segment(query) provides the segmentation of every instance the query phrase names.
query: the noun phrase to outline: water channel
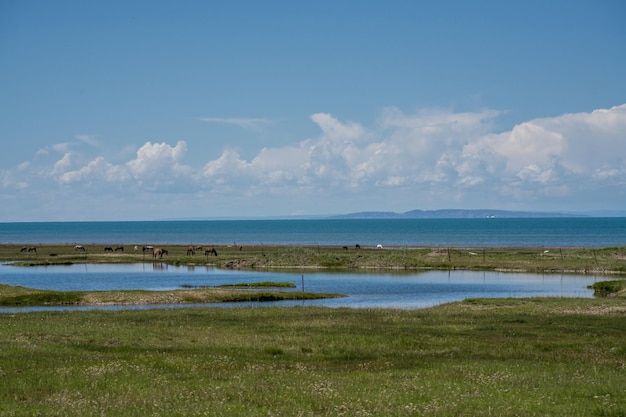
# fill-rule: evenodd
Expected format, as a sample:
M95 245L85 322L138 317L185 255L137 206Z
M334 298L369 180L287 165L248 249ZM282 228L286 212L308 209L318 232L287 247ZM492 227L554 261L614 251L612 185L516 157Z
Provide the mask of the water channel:
M291 272L225 270L206 266L174 266L166 264L137 263L133 264L83 264L25 267L19 267L6 264L0 265L0 283L34 288L67 291L124 290L138 289L151 290L169 290L185 288L266 281L281 282L286 281L294 283L296 288L283 291L303 291L345 294L343 298L300 301L286 301L267 303L222 303L201 305L209 307L243 307L300 305L333 307L418 309L469 298L581 297L586 298L593 297L593 291L586 287L605 278L590 275L538 274L471 271L379 272L342 272L338 273L313 271ZM108 309L184 308L199 305L176 305L158 306L47 307L0 307L0 313L36 311Z

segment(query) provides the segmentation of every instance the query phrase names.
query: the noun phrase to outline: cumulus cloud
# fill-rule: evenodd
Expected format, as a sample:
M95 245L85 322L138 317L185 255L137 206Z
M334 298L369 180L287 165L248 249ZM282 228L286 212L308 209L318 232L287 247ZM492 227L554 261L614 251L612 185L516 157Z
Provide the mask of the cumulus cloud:
M177 176L189 171L182 163L183 158L187 150L187 145L185 141L178 141L176 145L173 147L166 143L155 143L147 142L138 151L135 159L127 162L126 165L133 176L144 179L155 176L161 176L173 174Z
M20 170L20 187L25 187L24 173L28 171L41 178L51 178L63 186L94 185L152 192L218 193L223 196L272 195L285 198L308 195L313 203L323 196L338 198L348 195L372 196L372 201L376 201L376 195L395 196L399 199L414 200L413 207L419 207L422 200L438 207L457 206L487 206L502 200L514 205L530 205L543 199L575 201L577 197L614 187L614 195L622 195L626 179L626 104L612 108L526 121L505 132L493 133L493 125L500 112L489 108L473 112L455 112L451 110L422 110L409 114L396 108L385 109L372 128L340 119L327 113L312 114L310 118L319 127L320 135L296 141L288 146L264 148L248 160L232 149L225 149L220 156L197 167L186 165L184 160L189 147L195 152L192 146L181 140L174 144L145 142L129 160L114 164L99 155L90 159L70 151L64 143L54 146L63 156L47 169L33 162L20 165L18 170L3 172L2 183L5 188L16 187L17 171ZM255 119L229 119L234 125L246 120L253 126ZM80 140L95 145L95 139L90 136Z

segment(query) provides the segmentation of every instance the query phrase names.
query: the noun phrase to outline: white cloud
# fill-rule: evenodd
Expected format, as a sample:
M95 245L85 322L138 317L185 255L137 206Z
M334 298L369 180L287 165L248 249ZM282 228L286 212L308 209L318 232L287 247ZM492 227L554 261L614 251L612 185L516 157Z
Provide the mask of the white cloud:
M63 142L65 143L60 143L52 145L51 147L55 152L63 154L70 152L71 143L67 142Z
M55 163L53 168L51 174L55 176L61 175L70 169L73 163L72 160L72 153L65 153L62 158Z
M203 118L198 119L204 122L211 123L226 124L233 125L244 128L253 130L257 130L263 126L271 124L273 122L269 119L265 118L228 118L208 117Z
M361 126L355 123L342 123L340 122L329 114L325 113L316 113L311 116L311 118L321 129L324 135L324 138L328 141L341 144L350 141L355 141L363 138L365 131Z
M173 147L164 142L159 144L155 143L147 142L137 151L137 155L135 159L126 163L131 173L137 177L144 177L148 175L161 175L164 173L176 172L181 169L181 162L186 151L186 142L182 141L178 141L176 145Z
M86 166L85 166L77 170L68 171L60 175L60 181L65 184L68 184L91 179L105 179L107 176L107 171L113 166L106 162L101 156L89 162Z
M450 110L434 110L405 113L395 108L386 109L374 127L367 128L358 123L341 121L328 113L317 113L310 117L320 128L319 136L298 141L288 146L264 148L247 161L235 150L227 149L216 159L207 161L200 167L185 165L188 142L179 140L176 144L146 142L131 158L115 164L100 156L89 158L74 152L62 152L63 156L47 167L36 160L20 164L18 168L2 172L2 187L6 189L23 189L40 185L50 187L50 179L66 187L80 187L113 193L125 192L170 193L211 196L220 195L221 201L242 201L253 196L262 196L278 205L280 201L301 201L313 212L321 201L359 196L360 201L370 201L378 207L382 204L396 210L394 199L421 209L423 201L435 208L454 206L479 207L491 206L540 209L537 205L555 205L562 201L586 201L593 195L613 189L610 200L623 199L626 178L626 104L612 108L527 121L506 132L493 133L493 125L500 112L492 110L457 113ZM58 144L51 147L59 152L69 150L68 144ZM90 136L79 140L96 145L95 139ZM197 152L194 146L189 146L191 152Z
M624 177L626 172L624 168L626 161L626 138L623 134L626 130L626 104L608 109L585 113L569 114L558 117L532 120L516 126L509 132L485 136L467 145L464 150L465 155L491 154L506 165L497 172L505 178L515 175L524 181L547 184L560 180L567 181L566 176L571 175L570 180L574 178L591 178L601 172L610 173L611 177Z
M166 143L155 143L147 142L136 152L136 158L126 163L124 167L118 167L113 170L116 174L112 177L126 179L126 173L133 178L134 178L138 185L143 186L156 191L160 189L170 190L176 188L177 184L181 189L186 188L188 182L193 181L194 171L191 167L187 166L182 163L185 154L187 150L187 145L185 141L178 141L174 147Z
M81 134L82 135L77 135L74 137L80 141L80 142L85 143L91 146L97 147L101 146L95 135L91 135Z

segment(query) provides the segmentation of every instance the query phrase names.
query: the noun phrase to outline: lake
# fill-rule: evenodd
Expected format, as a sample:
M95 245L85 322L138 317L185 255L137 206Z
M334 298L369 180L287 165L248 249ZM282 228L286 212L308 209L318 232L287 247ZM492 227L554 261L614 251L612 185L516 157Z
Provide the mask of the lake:
M293 282L297 288L283 291L300 291L319 292L345 294L345 298L299 301L286 301L267 303L229 303L204 305L209 307L298 305L335 307L419 309L470 298L579 297L588 298L593 297L593 291L586 287L607 278L587 275L538 274L471 271L378 272L281 272L225 270L209 266L174 266L163 263L137 263L133 264L83 264L25 267L12 266L5 264L0 265L0 282L34 288L68 291L123 290L141 289L150 290L170 290L191 287L266 281ZM45 310L88 310L96 307L29 307L25 308L0 308L0 312L40 311ZM183 308L197 305L97 307L103 309Z
M458 246L480 247L489 246L541 247L618 247L626 244L626 218L504 218L460 219L342 219L276 220L190 221L104 222L56 222L0 223L0 243L41 245L48 244L201 244L206 246L231 244L244 245L321 245L352 246L358 243L363 246Z

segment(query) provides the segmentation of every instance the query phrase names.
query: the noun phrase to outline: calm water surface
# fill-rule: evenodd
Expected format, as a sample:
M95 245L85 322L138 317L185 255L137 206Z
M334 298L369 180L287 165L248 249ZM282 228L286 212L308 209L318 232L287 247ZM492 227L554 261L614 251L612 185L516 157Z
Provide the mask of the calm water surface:
M200 221L94 222L0 223L0 243L31 244L39 245L63 243L96 244L220 244L249 244L346 245L351 246L356 244L374 246L378 244L404 246L509 246L602 247L621 246L626 244L626 218L497 218L493 219L368 219L266 220Z
M78 264L63 266L21 267L0 264L0 282L34 288L68 291L117 290L143 289L150 290L170 290L193 286L212 286L248 282L271 281L286 281L294 283L298 288L286 291L305 291L345 294L345 298L269 303L248 303L208 304L217 307L237 306L300 305L361 308L387 308L418 309L469 298L532 297L593 297L593 292L586 287L604 278L584 275L551 275L470 271L431 271L416 273L388 273L268 272L224 270L212 267L173 266L166 264ZM38 308L0 308L0 312L49 310L90 309L94 308L58 307ZM190 307L185 306L140 306L131 308ZM105 307L114 310L130 307Z

